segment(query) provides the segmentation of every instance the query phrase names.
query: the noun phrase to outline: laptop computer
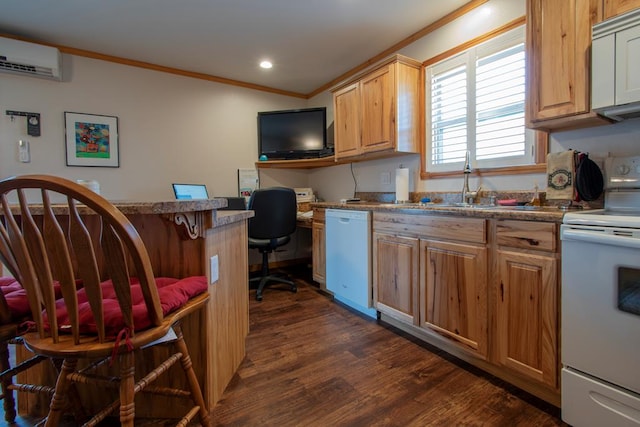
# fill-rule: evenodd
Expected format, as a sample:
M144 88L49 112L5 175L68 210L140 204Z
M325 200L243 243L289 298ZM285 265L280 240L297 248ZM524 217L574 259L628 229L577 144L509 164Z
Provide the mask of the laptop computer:
M206 185L202 184L183 184L173 183L172 185L173 189L176 199L181 200L209 199L207 190Z

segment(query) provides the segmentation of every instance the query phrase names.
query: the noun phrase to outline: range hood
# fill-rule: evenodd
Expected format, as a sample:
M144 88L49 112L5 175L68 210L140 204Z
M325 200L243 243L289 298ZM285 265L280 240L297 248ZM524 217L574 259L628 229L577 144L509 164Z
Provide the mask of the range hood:
M593 26L592 31L592 69L591 82L592 110L602 115L618 121L626 119L640 117L640 9L636 9L622 15L611 18Z

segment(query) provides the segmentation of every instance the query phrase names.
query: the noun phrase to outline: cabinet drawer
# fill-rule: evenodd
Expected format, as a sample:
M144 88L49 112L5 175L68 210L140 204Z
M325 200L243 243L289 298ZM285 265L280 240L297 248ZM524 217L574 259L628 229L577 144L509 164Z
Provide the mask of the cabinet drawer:
M496 226L496 241L498 245L526 249L534 249L555 252L557 247L556 241L557 231L557 224L553 223L529 221L505 220L498 220Z
M379 212L374 212L373 217L373 227L375 231L387 231L420 237L430 239L442 239L475 243L486 243L486 220L481 218L472 218L448 216L420 215L409 215Z
M325 209L323 208L313 208L313 221L325 222Z

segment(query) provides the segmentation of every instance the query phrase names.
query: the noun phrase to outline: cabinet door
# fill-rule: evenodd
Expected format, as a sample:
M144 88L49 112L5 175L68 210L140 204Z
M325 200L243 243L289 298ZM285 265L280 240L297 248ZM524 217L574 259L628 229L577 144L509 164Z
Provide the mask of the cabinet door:
M615 37L616 62L615 67L616 78L615 97L617 104L623 104L637 101L640 97L640 27L635 27L626 29L617 33Z
M374 303L377 310L406 323L418 325L418 289L419 239L380 233L374 233L373 268L374 274L373 281Z
M570 122L576 119L573 115L588 114L595 117L590 111L590 80L589 76L590 64L589 50L591 41L591 26L597 20L599 0L527 0L527 89L528 93L527 112L529 126L545 128L543 121L567 117ZM561 129L561 124L552 125Z
M360 145L361 131L360 86L357 82L337 91L334 95L334 111L335 159L358 155L361 153Z
M640 7L640 0L604 0L604 4L603 19L607 19L624 13Z
M497 334L499 363L541 383L557 389L558 339L558 313L556 261L553 257L497 250L499 274L499 282L497 309Z
M361 143L363 152L381 151L394 148L395 126L396 119L395 114L394 89L395 75L395 67L391 64L374 72L362 79L361 85L362 113L362 139Z
M312 226L312 272L313 280L322 285L326 285L326 269L325 236L325 223L317 221L313 221Z
M486 358L487 352L487 248L469 245L431 241L421 241L420 285L420 326L432 330L456 342L464 348L482 358Z

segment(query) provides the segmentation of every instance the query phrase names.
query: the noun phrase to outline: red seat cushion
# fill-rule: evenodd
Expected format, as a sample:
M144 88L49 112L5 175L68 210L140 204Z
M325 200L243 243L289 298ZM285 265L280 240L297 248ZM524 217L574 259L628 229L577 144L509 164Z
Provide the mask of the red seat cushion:
M13 320L23 320L31 315L30 309L26 292L15 278L11 277L0 277L0 288L7 302ZM56 299L61 298L62 294L60 284L56 281L54 281L54 291ZM79 289L82 286L81 281L76 281L76 285Z
M157 286L163 314L166 315L181 307L191 298L207 291L207 280L205 276L194 276L183 279L167 278L163 277L155 279ZM125 327L122 315L111 280L102 283L103 305L106 333L108 337L115 337ZM138 279L130 278L131 289L134 330L139 331L149 328L151 324ZM79 322L81 326L81 334L97 334L97 327L89 305L85 289L80 289L77 294L78 296ZM66 307L63 300L59 299L57 303L57 314L58 324L61 331L68 329L70 324Z
M18 319L26 317L30 314L30 309L27 297L26 292L22 287L19 282L12 277L0 277L0 288L7 303L13 319Z

